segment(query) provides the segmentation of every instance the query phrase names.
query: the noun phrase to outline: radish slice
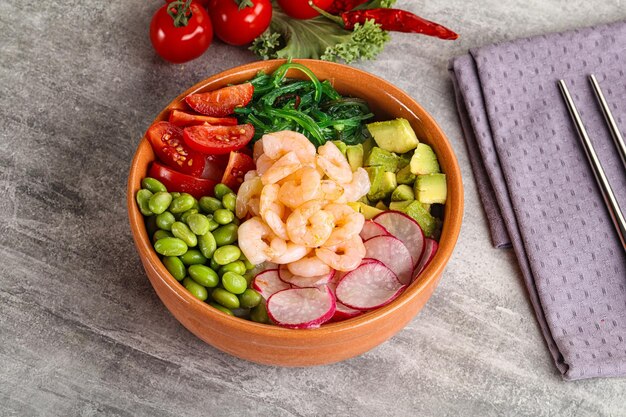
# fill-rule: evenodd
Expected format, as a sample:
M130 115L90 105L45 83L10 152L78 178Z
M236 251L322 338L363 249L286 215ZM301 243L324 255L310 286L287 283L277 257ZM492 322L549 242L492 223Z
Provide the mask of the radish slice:
M367 310L383 306L395 299L407 286L401 284L395 274L381 262L369 262L346 274L336 287L336 296L339 301L348 307L359 310Z
M386 211L379 214L372 219L376 222L381 225L393 236L399 239L408 249L412 259L414 268L418 264L421 258L424 246L425 237L421 228L417 222L406 214L396 211Z
M381 225L371 220L366 220L360 234L363 241L367 240L373 237L387 235L391 234Z
M262 272L273 269L278 269L278 265L268 261L254 266L254 268L247 272L253 276L256 276Z
M286 265L281 265L278 270L280 280L284 282L301 288L310 287L314 287L327 284L328 282L332 280L335 274L335 270L331 270L328 274L317 276L310 277L306 277L295 275L289 271Z
M251 286L262 295L265 300L268 300L270 296L280 291L291 288L292 286L280 280L278 270L276 269L272 269L270 270L266 270L256 275Z
M425 243L424 252L418 264L415 269L415 278L424 270L433 258L438 249L438 244L435 240L430 238L426 238Z
M413 265L412 258L406 246L398 239L392 236L378 236L368 240L364 243L367 258L372 258L381 262L395 274L402 285L407 285L411 282L413 269Z
M330 321L337 322L349 319L363 314L364 311L351 308L338 301L336 303L336 309L334 314Z
M336 309L336 301L334 296L328 287L324 286L320 288L293 288L280 291L271 296L267 302L267 310L269 318L278 325L285 327L297 329L305 329L318 327L333 317Z

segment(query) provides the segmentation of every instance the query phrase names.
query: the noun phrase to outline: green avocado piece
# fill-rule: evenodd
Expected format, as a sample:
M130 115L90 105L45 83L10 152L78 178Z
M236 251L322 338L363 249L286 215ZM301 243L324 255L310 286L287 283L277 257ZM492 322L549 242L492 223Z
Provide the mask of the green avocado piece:
M415 181L416 177L410 170L410 166L408 165L398 171L396 176L398 184L413 185Z
M398 172L406 167L410 165L411 157L412 159L413 154L412 152L408 152L401 155L399 155L398 165L397 169L398 169L397 173Z
M361 144L353 145L347 146L346 152L346 156L353 172L355 172L358 168L363 166L364 158L364 152L362 143Z
M406 207L412 203L412 201L391 201L389 205L389 209L391 210L400 211L404 211Z
M347 144L339 140L334 140L332 141L342 153L345 157L346 154Z
M410 162L411 172L415 175L422 175L441 172L436 155L430 146L423 143L420 143L415 150Z
M445 204L447 197L447 190L446 175L442 173L432 173L434 174L418 175L414 185L415 198L422 203L429 204L433 204L437 203L441 204Z
M362 143L363 147L363 152L364 152L363 156L364 160L369 156L369 154L374 146L376 145L374 139L371 137L369 137Z
M387 205L381 200L376 203L375 208L380 210L383 211L387 210L389 209Z
M363 203L348 203L349 205L356 204L356 210L363 215L366 220L371 219L377 215L383 212L383 210L368 205ZM355 208L354 205L353 208Z
M365 166L381 166L387 171L396 173L398 164L400 158L395 154L391 152L385 150L379 147L373 147L365 161Z
M420 142L407 119L399 118L394 120L384 121L367 124L368 129L378 146L390 152L394 152L400 154L410 151L416 148Z
M368 201L379 201L389 196L397 186L396 175L392 172L388 172L381 166L373 166L364 168L368 173L371 185L369 193L367 195Z
M437 219L431 215L429 211L419 202L419 201L415 200L407 206L402 211L412 218L417 221L426 236L433 237L439 225L439 223Z
M391 202L406 201L411 201L415 199L414 194L413 188L408 185L398 185L398 187L392 192L391 197Z

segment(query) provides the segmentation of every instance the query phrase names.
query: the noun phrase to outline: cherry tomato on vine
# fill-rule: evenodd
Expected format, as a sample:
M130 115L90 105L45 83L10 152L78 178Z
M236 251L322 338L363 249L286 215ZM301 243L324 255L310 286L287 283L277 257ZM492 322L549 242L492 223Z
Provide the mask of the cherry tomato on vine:
M183 63L199 57L207 50L211 43L213 35L212 23L206 11L199 3L179 0L164 5L155 12L150 25L150 38L155 51L164 59L173 63Z
M216 36L226 43L237 46L247 45L251 42L268 28L272 18L272 6L270 0L220 0L222 1L209 0L209 14L211 18Z
M205 8L208 7L209 4L211 0L192 0L198 3L203 7ZM166 3L171 3L177 0L165 0Z
M320 14L308 5L308 0L277 0L282 10L291 17L298 19L309 19L317 16ZM313 0L313 3L318 7L325 10L333 3L333 0Z

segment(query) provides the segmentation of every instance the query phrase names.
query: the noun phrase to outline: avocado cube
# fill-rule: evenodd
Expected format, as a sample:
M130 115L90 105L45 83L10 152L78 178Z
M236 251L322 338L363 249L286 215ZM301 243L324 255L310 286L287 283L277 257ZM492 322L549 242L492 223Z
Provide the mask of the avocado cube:
M409 165L408 165L398 171L396 176L398 184L413 185L415 181L416 177L411 171Z
M401 154L415 149L420 142L407 119L399 118L394 120L384 121L367 124L367 128L373 137L376 143L379 147L388 151Z
M364 158L363 144L353 145L347 146L346 152L346 156L353 172L355 172L358 168L363 166Z
M435 234L439 225L439 223L437 219L431 215L429 211L428 211L419 201L415 200L404 208L403 212L412 218L417 221L426 236L433 237Z
M420 143L415 150L410 162L411 172L415 175L422 175L441 172L436 155L430 146L423 143Z
M383 211L388 210L388 206L381 200L376 203L375 208L380 210Z
M391 201L389 205L389 209L391 210L400 211L404 211L405 208L413 202L411 201Z
M437 203L441 204L445 204L447 197L447 192L446 175L442 173L432 173L434 174L418 175L414 185L415 198L422 203L429 204L433 204Z
M412 188L408 185L398 185L398 187L392 192L391 197L391 201L410 201L414 200L414 192Z
M371 185L369 193L367 195L368 200L373 201L379 201L389 196L397 186L397 183L395 173L386 171L382 166L374 166L365 168L368 173Z
M366 220L371 219L377 215L383 212L383 210L361 203L360 204L360 213L363 214L363 215Z
M395 172L397 172L410 165L411 157L412 159L413 154L412 152L408 152L401 155L399 155L398 165L397 169L399 170Z
M363 145L363 149L364 155L363 153L364 160L366 159L374 146L375 146L375 142L372 137L368 137L362 144Z
M399 160L399 157L393 153L380 148L381 147L373 147L366 160L365 161L365 166L381 166L387 171L396 173L397 169Z
M333 140L335 141L332 141L342 153L345 157L346 153L347 145L343 141L337 140Z

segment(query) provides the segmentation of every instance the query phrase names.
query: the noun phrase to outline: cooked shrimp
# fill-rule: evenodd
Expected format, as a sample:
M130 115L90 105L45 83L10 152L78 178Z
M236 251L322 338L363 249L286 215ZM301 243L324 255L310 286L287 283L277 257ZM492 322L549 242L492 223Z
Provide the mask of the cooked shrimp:
M321 184L321 189L323 198L330 201L334 201L340 198L344 193L344 187L339 184L333 180L322 180L320 186Z
M316 150L314 145L301 133L290 131L280 131L267 134L263 136L263 150L266 155L273 159L277 160L289 152L295 152L302 164L313 164L315 160Z
M285 224L282 219L285 211L285 206L278 200L278 194L281 187L277 184L270 184L263 187L260 198L259 204L260 215L271 229L273 233L281 239L288 240L289 238L287 233Z
M321 177L317 170L311 167L303 167L285 179L280 188L279 198L282 203L288 207L294 209L310 200L320 198L320 183Z
M243 218L247 215L249 208L249 204L252 199L260 197L263 187L263 185L260 177L254 177L250 179L243 182L240 187L237 193L236 204L236 214L238 218Z
M288 264L287 267L290 273L298 276L307 277L322 276L330 273L331 269L328 265L322 262L313 252L299 260Z
M263 146L263 139L261 138L254 143L253 148L253 158L255 161L264 153Z
M256 170L251 170L244 174L244 181L247 181L258 176L259 176Z
M327 240L331 233L334 226L332 214L321 209L328 203L324 200L312 200L295 209L286 221L287 231L290 238L294 243L308 247L316 247L320 246Z
M365 255L366 251L362 240L358 234L340 244L332 247L322 247L315 250L315 253L318 258L332 268L339 271L351 271L357 268L360 264Z
M260 216L260 199L259 197L255 197L250 199L247 205L248 211L252 216Z
M347 240L360 233L363 227L365 220L364 216L360 213L358 213L346 204L330 204L324 207L324 211L331 213L334 218L335 227L330 236L324 244L323 247L335 246Z
M292 242L286 242L286 250L282 254L271 257L270 261L277 264L288 264L299 260L308 254L312 250L304 246L298 245Z
M357 201L364 196L370 191L371 183L367 171L360 167L353 173L352 181L348 184L344 184L344 193L342 197L338 202L345 203L350 202Z
M264 185L276 183L301 168L302 166L295 152L288 152L274 163L262 174L261 178ZM257 170L259 170L258 161L257 162ZM263 158L264 154L259 159Z
M265 154L261 154L256 160L256 162L257 174L261 176L268 170L273 166L276 161L271 158Z
M240 224L238 231L238 245L242 252L251 263L255 264L259 264L268 260L281 256L286 252L287 246L284 241L275 237L268 226L258 217L254 217Z
M330 178L340 183L350 183L352 179L352 170L345 157L334 143L329 141L318 149L318 154L316 158L317 165L321 167L326 175Z

